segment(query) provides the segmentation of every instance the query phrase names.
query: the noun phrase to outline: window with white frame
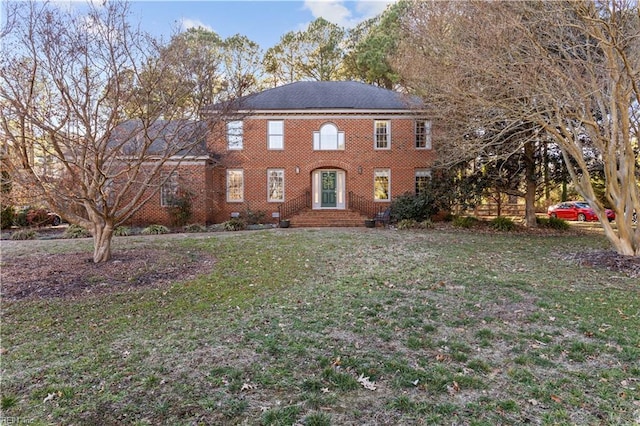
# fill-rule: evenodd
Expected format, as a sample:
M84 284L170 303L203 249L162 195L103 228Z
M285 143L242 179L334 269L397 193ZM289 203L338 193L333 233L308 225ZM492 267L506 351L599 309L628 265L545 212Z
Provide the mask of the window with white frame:
M375 149L390 149L390 121L386 120L374 120L374 131Z
M284 121L268 121L268 149L276 150L280 150L284 148Z
M268 199L269 202L284 202L284 169L267 169L267 177Z
M243 121L231 121L227 123L227 148L230 150L238 150L243 149Z
M379 201L390 201L390 169L375 169L374 172L374 200Z
M415 194L418 195L424 192L428 186L428 184L431 178L431 171L428 169L416 169L415 174Z
M415 120L415 147L418 149L431 149L431 122L426 120Z
M227 202L242 202L244 194L244 175L243 170L239 169L231 169L227 171Z
M162 183L160 191L161 205L163 207L170 207L175 204L178 191L178 173L174 171L170 173L162 173L161 178Z
M344 132L338 130L337 126L332 123L326 123L321 126L319 131L314 131L313 137L314 139L314 150L345 150L345 141Z

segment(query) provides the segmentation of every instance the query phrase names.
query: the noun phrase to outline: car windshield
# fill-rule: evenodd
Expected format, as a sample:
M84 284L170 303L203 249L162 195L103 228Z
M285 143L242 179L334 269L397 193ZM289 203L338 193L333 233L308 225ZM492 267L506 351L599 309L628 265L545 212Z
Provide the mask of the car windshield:
M589 207L588 203L584 202L579 202L574 204L577 205L575 206L582 208L589 208Z

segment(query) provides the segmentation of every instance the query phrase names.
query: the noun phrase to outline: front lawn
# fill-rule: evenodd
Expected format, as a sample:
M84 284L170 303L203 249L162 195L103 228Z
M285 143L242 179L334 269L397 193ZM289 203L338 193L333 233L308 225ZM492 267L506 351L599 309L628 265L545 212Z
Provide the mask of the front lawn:
M89 277L81 293L58 292L6 300L2 302L2 411L1 418L37 425L198 425L286 425L543 424L616 425L640 423L640 277L575 261L582 254L610 250L604 237L594 234L482 233L444 228L416 231L364 229L293 229L175 236L119 237L114 240L114 253L159 250L190 261L200 256L212 264L201 275L132 288L120 284L112 291L104 291L102 279ZM82 251L90 255L90 241L60 240L3 242L2 263L18 260L27 268L51 256ZM91 286L102 286L102 291L91 292Z

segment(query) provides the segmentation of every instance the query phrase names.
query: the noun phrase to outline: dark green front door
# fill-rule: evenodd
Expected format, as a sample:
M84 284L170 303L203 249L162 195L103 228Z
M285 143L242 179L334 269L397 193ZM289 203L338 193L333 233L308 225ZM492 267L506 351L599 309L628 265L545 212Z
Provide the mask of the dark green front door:
M321 192L321 207L337 207L336 200L337 176L337 172L333 171L324 172L324 170L321 174L322 189Z

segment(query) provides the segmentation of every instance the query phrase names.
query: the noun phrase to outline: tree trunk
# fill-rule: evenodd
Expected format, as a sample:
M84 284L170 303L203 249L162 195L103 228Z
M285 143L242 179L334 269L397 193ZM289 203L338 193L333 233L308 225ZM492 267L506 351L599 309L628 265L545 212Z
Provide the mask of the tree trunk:
M549 206L550 194L550 183L549 168L548 145L547 143L542 143L542 159L543 175L543 179L545 203L545 207Z
M103 226L95 226L93 234L94 249L93 258L94 263L99 263L108 261L112 258L111 251L111 243L113 235L113 227L110 223Z
M535 180L527 179L526 181L525 204L525 225L528 227L537 227L537 224L535 206L536 184Z
M532 228L537 226L535 207L536 191L537 187L536 183L537 181L535 173L536 172L535 151L535 147L534 143L530 141L525 144L524 149L524 154L526 171L525 176L526 176L525 181L526 188L525 193L525 225Z

